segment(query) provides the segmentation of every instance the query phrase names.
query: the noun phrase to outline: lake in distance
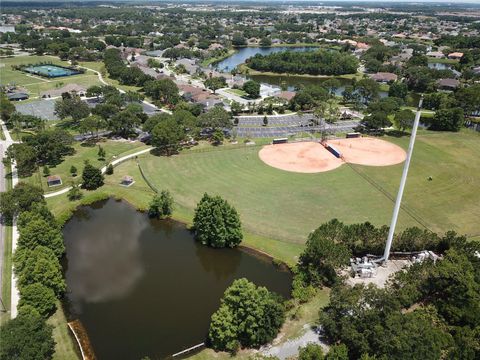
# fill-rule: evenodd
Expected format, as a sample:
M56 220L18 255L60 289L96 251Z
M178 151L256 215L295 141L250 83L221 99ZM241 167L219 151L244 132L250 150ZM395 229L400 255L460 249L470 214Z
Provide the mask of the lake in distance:
M66 305L70 319L79 319L86 329L94 351L99 360L121 359L138 360L145 356L155 359L162 359L184 349L202 342L206 339L211 315L218 307L224 291L235 279L244 277L286 297L290 296L291 274L274 266L270 260L252 255L240 249L214 249L198 244L183 224L169 220L152 220L126 203L111 199L79 208L64 228L66 250L65 273L67 285Z

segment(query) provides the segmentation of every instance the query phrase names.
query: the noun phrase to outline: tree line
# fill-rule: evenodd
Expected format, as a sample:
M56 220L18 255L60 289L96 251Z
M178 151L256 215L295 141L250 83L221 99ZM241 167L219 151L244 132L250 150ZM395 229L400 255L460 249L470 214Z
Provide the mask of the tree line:
M247 60L247 65L254 70L269 72L297 74L322 75L335 75L352 74L356 73L359 64L357 59L352 54L335 51L321 50L302 52L289 51L274 53L267 55L262 55L258 54Z

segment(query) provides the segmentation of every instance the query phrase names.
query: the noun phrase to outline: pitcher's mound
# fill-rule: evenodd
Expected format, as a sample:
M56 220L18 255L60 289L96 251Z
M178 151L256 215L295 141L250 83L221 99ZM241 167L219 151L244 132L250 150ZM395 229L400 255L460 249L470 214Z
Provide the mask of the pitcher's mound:
M339 167L345 162L373 166L385 166L397 164L403 162L406 158L406 153L401 147L383 140L372 138L355 138L347 139L330 140L326 142L331 145L336 149L341 152L343 159L336 157L331 153L322 145L316 142L305 142L268 145L262 148L259 153L260 159L270 166L280 169L288 171L304 173L314 173L332 170Z

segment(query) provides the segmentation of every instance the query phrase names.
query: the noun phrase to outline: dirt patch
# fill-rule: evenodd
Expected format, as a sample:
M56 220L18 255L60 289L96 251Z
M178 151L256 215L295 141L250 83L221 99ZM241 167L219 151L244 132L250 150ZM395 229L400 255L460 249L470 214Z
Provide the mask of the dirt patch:
M364 137L360 138L330 140L327 143L332 145L341 152L345 161L349 163L371 166L387 166L402 163L406 158L406 152L400 147L390 142L375 138Z
M262 148L259 153L260 159L267 164L276 168L288 171L304 173L314 173L332 170L342 165L343 161L333 155L320 144L316 142L302 142L298 143L292 143L272 145L268 145Z
M331 145L342 154L342 158L337 158L322 145L317 142L305 142L269 145L262 148L259 153L260 159L267 164L276 168L288 171L304 173L315 173L329 171L339 167L345 162L370 166L387 166L402 163L406 158L406 153L401 147L386 141L374 138L353 138L351 139L343 139L329 140L327 143Z

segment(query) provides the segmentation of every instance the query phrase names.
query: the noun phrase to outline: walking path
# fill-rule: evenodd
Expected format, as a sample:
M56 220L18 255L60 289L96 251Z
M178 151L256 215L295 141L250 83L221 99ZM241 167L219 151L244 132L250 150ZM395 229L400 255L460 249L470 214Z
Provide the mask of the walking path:
M19 295L18 290L16 284L16 278L12 270L11 289L11 319L15 318L17 315L17 307L19 299ZM5 140L1 140L1 152L2 160L5 156L5 152L9 146L13 144L14 142L8 130L3 121L1 121L0 124L3 132L5 136ZM12 228L12 254L15 250L17 245L18 233L16 224L16 220L14 218ZM15 162L12 162L11 168L12 180L12 188L16 186L18 182L18 173L16 167ZM2 238L1 236L2 245L1 247L2 251L0 255L0 265L3 270L3 261L4 251L3 253L4 243L3 245L4 239L3 234L5 234L5 228L2 223L1 227ZM2 176L0 180L1 184L1 191L6 191L5 180L5 176ZM3 169L3 174L5 174L5 169ZM1 166L4 166L2 161ZM2 285L3 283L3 277L2 279Z
M149 152L154 148L150 147L149 148L143 149L134 153L126 155L115 160L110 163L113 167L124 161L135 157L139 155L144 154ZM58 191L45 194L44 196L45 198L49 198L64 194L68 192L72 187L68 187ZM106 172L107 166L104 166L101 170L102 174Z

